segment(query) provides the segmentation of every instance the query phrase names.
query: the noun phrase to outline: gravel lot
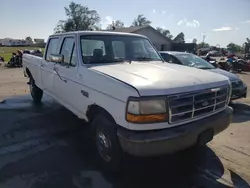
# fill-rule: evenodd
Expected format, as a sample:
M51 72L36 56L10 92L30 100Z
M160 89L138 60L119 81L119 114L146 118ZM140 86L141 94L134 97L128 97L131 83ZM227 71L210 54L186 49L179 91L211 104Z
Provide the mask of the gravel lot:
M108 174L100 170L94 156L94 151L90 140L86 134L85 127L85 123L77 118L70 112L58 104L46 95L42 106L34 106L28 93L27 79L23 77L22 69L7 69L0 66L0 184L0 188L38 188L43 187L50 188L61 187L59 188L100 187L185 187L250 187L250 104L250 98L238 101L234 106L235 114L231 126L225 131L214 138L214 140L205 147L199 149L196 156L191 156L186 151L172 156L164 156L157 158L144 159L138 158L131 158L128 163L129 169L121 174ZM250 89L250 74L240 74L240 77L247 83Z

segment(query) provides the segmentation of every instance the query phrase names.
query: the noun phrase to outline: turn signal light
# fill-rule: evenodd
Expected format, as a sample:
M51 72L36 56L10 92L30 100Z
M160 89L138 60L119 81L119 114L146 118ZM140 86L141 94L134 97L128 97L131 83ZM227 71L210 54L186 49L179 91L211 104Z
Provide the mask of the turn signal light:
M144 115L135 115L127 113L126 117L128 122L135 123L152 123L163 122L168 120L168 115L167 113L161 114Z

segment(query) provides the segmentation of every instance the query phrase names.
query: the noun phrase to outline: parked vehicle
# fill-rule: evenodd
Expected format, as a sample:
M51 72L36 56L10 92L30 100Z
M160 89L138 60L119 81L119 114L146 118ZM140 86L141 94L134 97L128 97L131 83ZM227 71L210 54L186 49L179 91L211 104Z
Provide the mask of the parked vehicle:
M241 98L246 98L247 96L247 86L238 76L234 74L216 67L215 67L203 59L195 55L189 53L164 51L165 52L160 52L161 56L165 59L164 60L170 63L181 64L179 65L184 65L201 69L208 70L211 72L214 72L225 76L229 78L232 86L232 91L231 100L233 100ZM221 66L223 65L218 65Z
M105 167L112 170L116 170L124 159L125 153L136 156L153 156L176 152L200 144L205 144L213 139L214 135L218 134L229 126L232 115L232 110L228 105L230 97L230 83L227 77L206 71L165 63L150 41L145 37L140 35L114 32L89 31L73 32L53 35L49 37L43 58L28 54L23 54L24 75L29 77L30 91L34 102L40 102L44 91L79 117L89 122L99 161Z

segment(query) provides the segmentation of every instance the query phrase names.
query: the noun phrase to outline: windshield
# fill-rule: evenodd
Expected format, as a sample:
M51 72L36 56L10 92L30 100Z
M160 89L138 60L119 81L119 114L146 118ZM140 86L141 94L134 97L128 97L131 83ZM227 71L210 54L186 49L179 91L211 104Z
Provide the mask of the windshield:
M214 69L215 67L208 62L201 58L195 55L191 54L176 54L175 57L184 65L185 65L198 68L203 69Z
M89 36L82 36L80 40L81 42L81 52L83 59L84 63L90 64L99 63L107 63L129 61L129 62L134 61L162 61L161 57L158 54L154 48L151 44L148 39L142 37L130 36L108 35L93 35Z

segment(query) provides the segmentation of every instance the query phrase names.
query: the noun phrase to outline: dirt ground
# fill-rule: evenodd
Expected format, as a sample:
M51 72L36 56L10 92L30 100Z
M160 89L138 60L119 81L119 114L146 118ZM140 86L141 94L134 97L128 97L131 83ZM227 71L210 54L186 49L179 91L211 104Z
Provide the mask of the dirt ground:
M19 95L27 94L29 90L28 89L27 84L27 80L22 73L22 69L15 68L11 69L8 69L2 66L0 66L0 101L5 98L8 97Z
M205 150L207 154L199 159L203 163L195 164L198 176L195 176L195 185L200 184L196 187L216 187L212 182L219 182L218 187L250 187L250 98L237 101L233 106L235 113L230 127L222 133L216 136L212 142L210 142ZM27 84L27 78L23 77L22 69L7 69L0 66L0 102L2 99L2 108L0 103L0 141L1 139L1 135L5 138L11 139L15 136L11 135L6 135L2 132L23 132L30 131L34 134L42 134L37 132L32 132L35 128L30 124L31 120L25 119L24 116L29 116L33 118L37 117L36 122L46 121L40 126L45 126L51 131L48 125L50 123L55 125L55 121L65 122L67 120L59 120L55 114L55 111L49 112L48 107L45 114L41 109L39 109L32 112L25 105L29 106L30 98L19 99L24 101L22 108L28 111L16 110L10 105L5 104L5 99L11 97L9 104L17 103L19 96L28 96L29 90ZM24 180L18 176L11 175L19 165L13 165L13 160L3 165L2 156L6 151L6 146L10 150L8 144L3 145L1 140L0 147L0 187L13 187L12 181L24 183ZM107 187L116 187L117 180L105 176L105 178L95 172L94 176L102 181L109 182ZM248 86L250 89L250 74L244 73L239 75ZM69 117L73 121L77 121L75 117L71 117L70 113L58 107L61 114L57 116ZM15 118L19 118L19 120L14 120L10 117L7 118L7 114L12 113L11 110L15 111L16 115ZM57 155L55 150L53 154L43 157L49 160L55 159ZM26 130L21 130L19 122L26 121L27 125L21 125L28 129ZM50 120L40 115L33 115L38 113L43 114L53 119ZM27 136L28 134L17 134L18 138L22 139L22 135ZM52 104L51 109L57 108L57 105ZM128 180L123 179L124 184L128 185ZM126 186L122 185L117 187L137 187L135 186ZM12 151L16 150L14 146L11 145ZM72 166L69 166L63 170L71 169ZM31 145L35 145L37 143L33 140ZM32 177L26 177L29 182ZM46 102L47 106L49 106L51 102ZM9 127L3 127L8 123ZM10 160L10 158L6 156L6 160ZM86 169L85 171L83 176L86 176ZM79 155L75 156L79 160ZM26 164L29 164L29 158ZM42 177L47 175L43 173ZM82 176L79 173L77 177ZM71 186L74 187L82 187L80 186ZM72 152L72 148L68 151ZM27 151L23 151L23 155ZM5 176L1 176L3 172ZM2 177L6 177L3 181ZM35 127L40 125L35 124ZM163 178L165 182L166 177ZM209 183L203 183L207 181Z

